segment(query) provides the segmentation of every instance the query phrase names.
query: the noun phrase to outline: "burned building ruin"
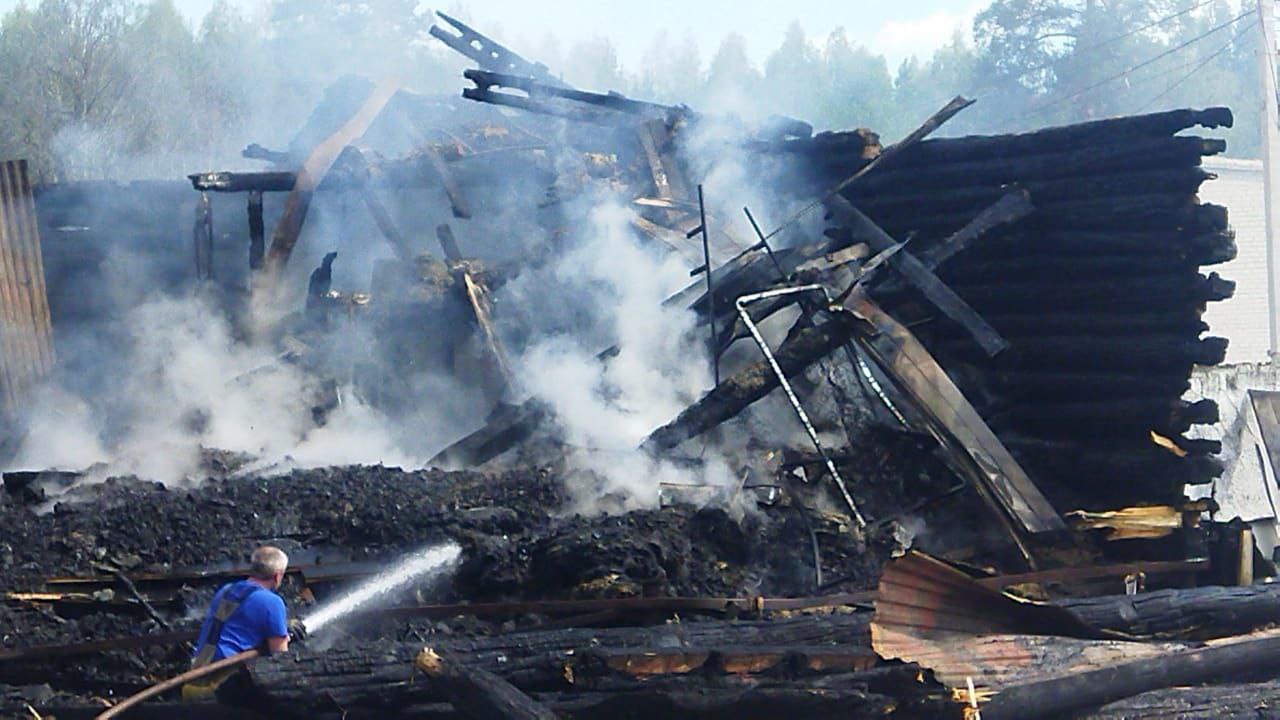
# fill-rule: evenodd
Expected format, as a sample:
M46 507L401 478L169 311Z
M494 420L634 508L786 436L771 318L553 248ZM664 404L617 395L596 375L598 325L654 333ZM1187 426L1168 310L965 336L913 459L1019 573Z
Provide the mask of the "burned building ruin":
M1219 418L1215 402L1188 396L1193 368L1221 364L1227 345L1200 319L1207 304L1231 297L1235 285L1211 270L1236 255L1226 208L1199 201L1204 158L1226 150L1213 131L1233 124L1229 108L1183 109L996 136L931 137L973 102L960 96L893 143L868 128L820 133L801 120L773 116L761 123L580 88L445 14L432 35L474 63L459 97L418 96L389 81L350 77L334 84L287 148L246 147L258 169L208 170L168 182L30 187L19 162L1 168L3 235L4 383L10 457L36 432L21 412L48 379L88 389L116 383L100 344L141 332L129 310L153 292L216 310L229 346L258 348L223 388L290 388L292 413L270 417L311 444L339 443L350 407L385 418L419 457L414 466L309 464L300 455L220 446L214 401L172 397L171 412L197 462L165 479L119 465L15 468L4 474L0 702L38 714L231 717L921 717L1152 717L1262 706L1277 694L1273 673L1253 673L1276 653L1274 563L1256 551L1246 525L1205 520L1213 498L1188 498L1223 473L1222 443L1195 431ZM249 661L235 702L182 704L165 695L134 706L119 700L185 670L201 611L257 543L286 545L295 561L282 593L300 617L421 546L454 542L462 558L445 573L355 610L288 653ZM140 256L155 257L144 288L117 282ZM627 242L584 251L583 238L615 234ZM619 311L648 324L638 333L613 321ZM275 428L235 428L249 445Z

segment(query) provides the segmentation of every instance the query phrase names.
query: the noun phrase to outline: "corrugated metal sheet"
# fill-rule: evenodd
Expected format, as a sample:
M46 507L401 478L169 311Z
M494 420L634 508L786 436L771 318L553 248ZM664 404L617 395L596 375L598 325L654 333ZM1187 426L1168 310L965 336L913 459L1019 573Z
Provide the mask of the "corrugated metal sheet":
M967 575L939 560L916 552L890 562L882 576L871 633L873 649L883 658L914 662L933 671L939 680L951 688L965 687L966 678L972 678L976 685L994 690L1103 667L1114 663L1158 655L1187 647L1176 643L1142 643L1108 639L1064 609L1020 599L983 587Z
M0 387L4 407L12 412L21 403L32 386L50 370L54 360L50 314L47 298L41 248L26 160L0 162Z

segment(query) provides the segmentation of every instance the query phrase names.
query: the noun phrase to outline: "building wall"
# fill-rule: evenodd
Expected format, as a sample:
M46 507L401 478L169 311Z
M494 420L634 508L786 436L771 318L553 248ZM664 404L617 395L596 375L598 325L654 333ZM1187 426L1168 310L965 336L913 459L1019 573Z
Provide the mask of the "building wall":
M1227 206L1230 222L1236 234L1237 256L1233 261L1205 270L1218 272L1222 277L1236 282L1235 296L1224 302L1209 303L1205 316L1212 335L1226 337L1229 341L1226 362L1231 364L1261 362L1267 359L1270 340L1268 319L1269 315L1265 229L1264 190L1261 161L1222 158L1205 158L1204 167L1218 175L1217 179L1208 181L1201 186L1200 197L1202 201Z

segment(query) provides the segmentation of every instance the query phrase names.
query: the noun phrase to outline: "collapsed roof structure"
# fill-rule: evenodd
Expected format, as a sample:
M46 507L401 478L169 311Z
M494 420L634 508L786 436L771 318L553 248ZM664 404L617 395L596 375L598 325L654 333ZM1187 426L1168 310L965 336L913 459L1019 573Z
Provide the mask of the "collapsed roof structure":
M1218 420L1214 402L1184 400L1193 366L1221 363L1226 347L1199 319L1206 303L1231 297L1233 283L1201 270L1235 256L1225 208L1199 203L1203 157L1224 151L1224 142L1185 132L1231 125L1229 109L1179 110L999 136L930 139L931 134L972 102L958 97L905 138L886 146L869 129L820 133L791 118L752 123L566 86L546 69L445 15L431 34L475 62L463 104L401 92L393 81L345 80L334 87L287 150L245 149L270 170L194 173L196 276L249 291L220 299L245 331L317 375L336 378L391 417L427 399L414 389L442 374L466 387L472 413L428 462L456 472L334 468L264 479L260 470L172 495L125 480L69 491L53 516L31 513L67 474L6 473L15 538L4 566L11 580L0 682L16 685L41 676L66 693L122 690L135 652L188 638L175 619L227 574L212 561L236 561L224 538L292 539L308 562L290 591L298 602L369 568L324 562L326 554L359 561L449 537L464 547L449 604L404 605L353 620L348 638L253 664L247 710L300 716L517 717L860 715L932 716L986 703L991 716L1082 710L1165 686L1118 680L1090 696L1043 684L1099 671L1098 660L1072 665L1070 653L1093 641L1110 662L1184 662L1188 647L1139 640L1159 632L1064 599L1146 582L1168 587L1238 581L1270 570L1238 528L1200 522L1207 503L1187 501L1185 489L1221 475L1220 442L1188 437L1190 427ZM581 447L554 399L530 390L517 361L547 329L519 326L530 314L503 300L504 286L523 282L554 296L537 272L569 257L577 207L625 198L625 224L653 252L688 267L690 283L650 310L689 316L712 383L625 449ZM329 259L312 275L306 313L283 313L314 200L330 192L354 200L390 251L370 265L368 293L332 290ZM570 456L632 452L708 476L710 447L731 468L731 484L660 482L661 509L619 502L613 515L565 516ZM1267 587L1222 596L1169 589L1171 607L1198 602L1226 619L1177 627L1229 636L1275 622ZM1047 673L1033 678L971 649L1002 635L1030 636ZM768 195L736 219L737 197L714 197L730 164ZM162 633L103 639L93 623L132 610L144 614ZM358 327L386 362L367 363L323 352L327 342ZM69 226L54 188L36 194L47 235ZM628 351L625 338L586 336L594 361L604 368ZM433 198L412 213L392 207L385 195L410 187ZM216 217L214 196L243 195L248 220ZM94 671L50 661L106 651L114 658ZM141 505L176 536L164 543L132 516ZM1000 591L1014 587L1057 603L1031 611ZM881 567L912 543L977 575L913 554ZM310 408L317 426L339 400L322 392ZM49 693L33 707L71 712L68 699ZM652 621L696 613L721 619L652 626ZM202 509L188 532L180 521L186 502ZM953 601L973 623L945 624ZM1178 683L1221 679L1181 669ZM97 499L93 513L77 509L77 494ZM233 529L243 513L255 513L247 534ZM174 656L150 657L158 668L177 669ZM433 235L441 253L422 252Z

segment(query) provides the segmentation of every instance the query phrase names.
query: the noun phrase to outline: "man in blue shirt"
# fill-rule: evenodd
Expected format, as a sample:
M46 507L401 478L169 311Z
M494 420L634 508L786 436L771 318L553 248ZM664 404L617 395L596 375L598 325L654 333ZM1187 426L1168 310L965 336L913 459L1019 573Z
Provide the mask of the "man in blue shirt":
M215 593L201 630L192 663L193 667L200 667L251 649L257 649L266 654L288 651L290 637L286 611L282 598L274 592L281 585L288 563L287 555L277 547L263 546L256 549L251 558L250 577L225 585ZM190 699L208 697L234 673L233 668L183 686L183 697Z

